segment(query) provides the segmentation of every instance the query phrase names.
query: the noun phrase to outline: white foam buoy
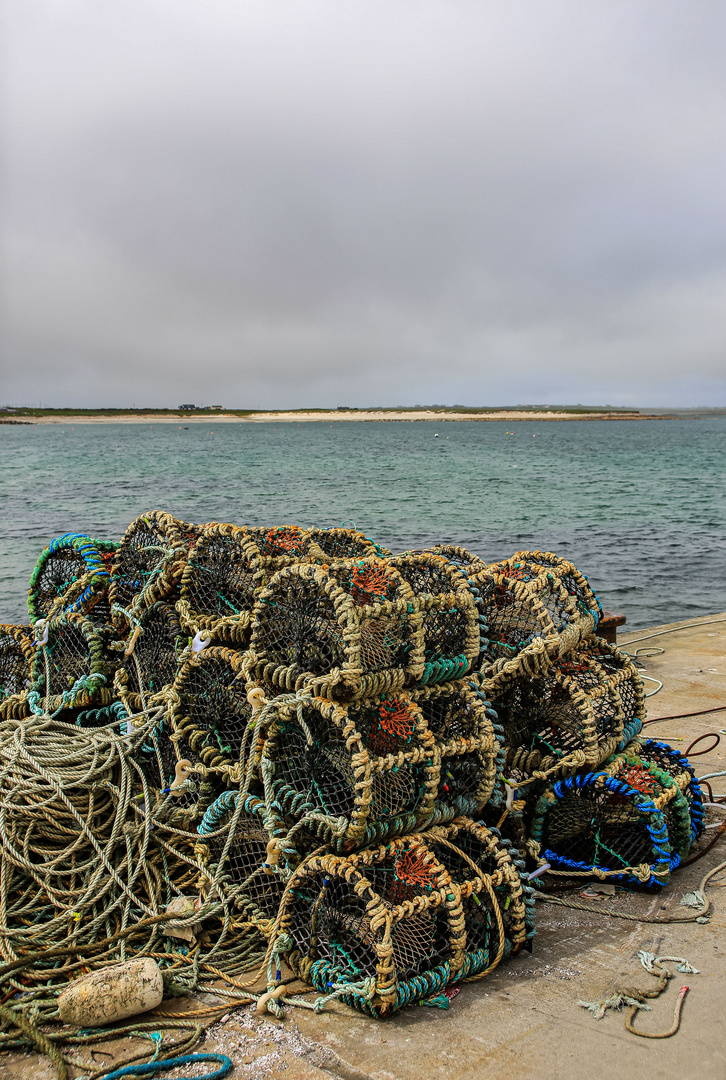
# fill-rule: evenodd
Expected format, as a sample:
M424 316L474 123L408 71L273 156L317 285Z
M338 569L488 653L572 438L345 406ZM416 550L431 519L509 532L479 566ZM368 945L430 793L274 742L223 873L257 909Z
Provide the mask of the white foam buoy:
M57 1000L60 1019L65 1023L84 1028L101 1027L155 1008L163 1001L163 978L158 964L150 957L135 959L97 971L76 980L60 994Z

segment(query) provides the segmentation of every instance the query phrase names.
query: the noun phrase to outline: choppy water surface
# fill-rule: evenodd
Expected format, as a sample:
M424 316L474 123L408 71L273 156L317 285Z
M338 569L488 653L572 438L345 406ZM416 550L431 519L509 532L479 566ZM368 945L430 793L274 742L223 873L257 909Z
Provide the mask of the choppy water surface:
M52 537L72 530L103 538L118 538L138 513L159 507L189 521L219 520L253 524L337 525L348 520L394 551L439 541L460 543L491 561L522 549L551 550L572 560L590 579L606 607L626 612L629 629L726 610L726 495L725 476L726 417L708 419L628 422L339 423L161 425L0 426L0 622L25 622L27 582L35 560Z

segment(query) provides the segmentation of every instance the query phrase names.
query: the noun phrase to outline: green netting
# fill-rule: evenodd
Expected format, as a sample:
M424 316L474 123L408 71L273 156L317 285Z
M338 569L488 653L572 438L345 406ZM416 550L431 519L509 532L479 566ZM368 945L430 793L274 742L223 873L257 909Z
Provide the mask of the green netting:
M667 884L671 873L687 855L692 842L701 830L702 812L700 790L686 761L676 752L649 752L650 740L637 740L608 760L599 772L581 774L559 781L543 793L537 801L531 832L530 850L550 866L550 873L568 876L592 876L654 887Z

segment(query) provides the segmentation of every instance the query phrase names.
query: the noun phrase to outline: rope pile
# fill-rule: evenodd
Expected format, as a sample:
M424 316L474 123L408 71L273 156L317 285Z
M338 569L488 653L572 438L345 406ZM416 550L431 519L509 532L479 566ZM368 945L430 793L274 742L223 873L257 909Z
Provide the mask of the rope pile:
M575 566L549 553L523 552L491 566L461 547L445 546L393 555L354 529L258 528L215 523L196 526L156 510L133 521L118 545L72 534L52 542L33 571L29 601L31 627L0 627L0 950L0 993L19 1022L0 1029L0 1046L27 1045L26 1019L36 1027L57 1019L57 994L84 970L140 955L154 957L183 990L224 982L223 996L250 1001L254 963L267 966L266 1007L281 1013L282 961L321 993L316 1009L335 996L375 1017L414 1003L448 1007L447 987L483 975L533 941L535 900L528 872L602 876L650 887L663 886L702 829L702 795L688 762L665 744L639 738L645 713L642 680L629 657L595 635L601 604Z

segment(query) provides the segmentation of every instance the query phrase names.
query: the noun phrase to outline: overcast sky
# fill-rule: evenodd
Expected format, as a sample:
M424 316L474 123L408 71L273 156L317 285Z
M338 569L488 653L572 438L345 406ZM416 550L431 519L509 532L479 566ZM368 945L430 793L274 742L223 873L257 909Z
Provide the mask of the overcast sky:
M541 402L726 406L726 6L721 0L104 0L5 0L4 30L2 261L4 314L0 404L176 406L181 401L243 408L436 403L487 405Z

